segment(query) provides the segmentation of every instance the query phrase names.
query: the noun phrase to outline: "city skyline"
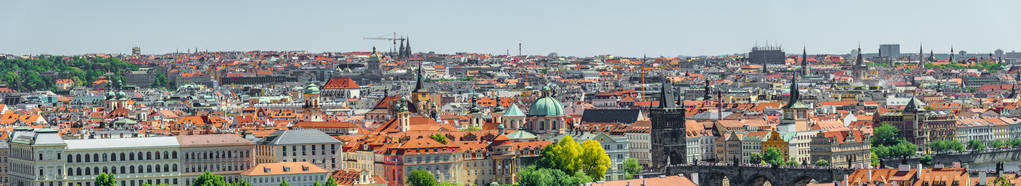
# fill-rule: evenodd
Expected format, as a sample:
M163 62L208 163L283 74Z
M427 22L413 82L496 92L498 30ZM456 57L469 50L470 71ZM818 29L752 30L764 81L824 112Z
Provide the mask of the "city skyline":
M778 1L702 2L605 2L601 1L532 3L524 2L466 2L435 4L420 2L398 2L391 4L368 2L340 2L320 1L282 4L263 1L243 2L141 2L125 1L97 3L67 1L41 2L16 0L0 3L1 24L14 28L0 31L0 53L68 55L90 53L129 53L131 47L140 46L144 54L160 54L193 49L217 51L274 50L305 50L310 52L367 51L374 45L384 51L392 45L387 41L366 40L362 37L386 37L395 33L409 37L415 51L433 51L443 53L466 52L498 54L517 54L518 43L523 43L523 53L527 55L545 55L552 52L568 56L588 56L606 54L618 56L690 56L744 53L756 44L763 45L766 41L783 46L789 53L806 46L809 54L846 54L860 43L866 53L877 51L880 44L896 43L908 49L921 44L927 50L946 53L950 47L974 53L987 53L999 48L1009 52L1021 47L1020 43L1010 42L1020 38L1021 25L1010 18L1019 16L1008 9L1021 3L1010 1L983 1L964 4L948 1L885 2L881 1L851 2Z

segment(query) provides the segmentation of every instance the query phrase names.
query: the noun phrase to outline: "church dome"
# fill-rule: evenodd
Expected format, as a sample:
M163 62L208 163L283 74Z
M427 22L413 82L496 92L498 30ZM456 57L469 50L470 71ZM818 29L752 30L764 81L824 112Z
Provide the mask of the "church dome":
M320 92L320 90L317 85L316 85L312 83L308 84L304 90L304 94L319 94Z
M528 111L528 116L565 116L563 106L561 102L552 97L543 97L538 99L533 103Z
M120 98L124 98L126 97L126 93L122 91L118 91L120 92L117 92L117 97Z
M107 90L106 98L109 99L114 99L116 96L115 92L112 90Z

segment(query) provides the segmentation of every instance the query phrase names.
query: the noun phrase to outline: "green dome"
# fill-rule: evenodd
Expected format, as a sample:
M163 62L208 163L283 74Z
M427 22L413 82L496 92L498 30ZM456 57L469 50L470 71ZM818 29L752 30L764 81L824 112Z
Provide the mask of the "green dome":
M536 100L531 106L528 112L528 116L565 116L564 107L559 101L552 97L543 97Z
M126 97L126 93L122 91L118 91L120 92L117 92L117 97L120 98L124 98Z
M312 83L308 84L304 90L304 94L319 94L320 92L320 90L317 85L316 85Z

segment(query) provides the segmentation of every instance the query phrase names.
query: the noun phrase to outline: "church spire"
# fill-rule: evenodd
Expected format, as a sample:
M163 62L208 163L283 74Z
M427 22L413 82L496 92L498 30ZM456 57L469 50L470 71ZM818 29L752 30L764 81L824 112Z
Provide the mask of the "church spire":
M918 67L920 70L924 69L925 61L922 44L921 46L920 44L919 49L919 54L918 58L919 62Z
M422 62L419 62L419 66L417 70L417 76L416 85L413 91L414 92L419 92L422 90L423 86L423 79L424 77L422 69L423 69Z
M805 48L803 48L803 53L801 67L802 65L802 76L808 76L810 75L810 71L807 58L807 49Z
M790 108L796 104L799 100L800 98L800 94L798 89L796 79L797 81L797 75L792 73L790 89L790 95L789 102L782 108Z

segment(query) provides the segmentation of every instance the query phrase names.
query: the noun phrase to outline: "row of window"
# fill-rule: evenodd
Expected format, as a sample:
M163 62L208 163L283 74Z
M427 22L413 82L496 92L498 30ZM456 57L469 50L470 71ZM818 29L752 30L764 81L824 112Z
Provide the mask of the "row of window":
M134 166L136 165L123 166L119 166L119 170L117 166L103 167L81 168L67 168L68 176L87 176L98 175L102 173L122 174L145 173L149 173L174 172L178 171L178 164L165 164L161 165L157 164L158 165L148 165L144 166L142 165ZM42 170L40 170L40 177L42 174Z
M199 152L195 152L185 153L185 159L188 160L214 159L225 158L247 158L251 155L249 151L241 150L235 151L227 151L205 152L206 153Z
M147 152L141 152L133 153L129 152L113 153L89 153L73 155L67 155L67 163L86 162L99 162L122 161L149 160L177 159L178 155L177 151L149 151ZM42 158L42 154L39 155L40 161ZM58 160L60 156L58 152Z

